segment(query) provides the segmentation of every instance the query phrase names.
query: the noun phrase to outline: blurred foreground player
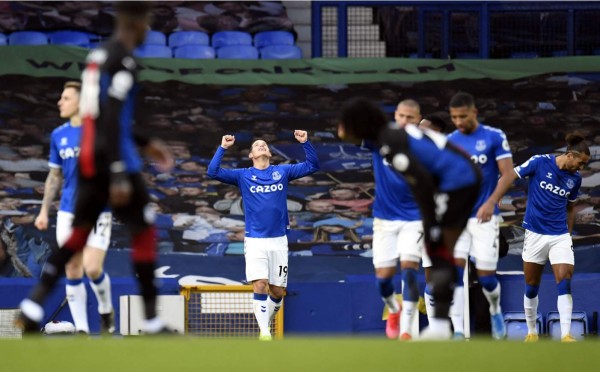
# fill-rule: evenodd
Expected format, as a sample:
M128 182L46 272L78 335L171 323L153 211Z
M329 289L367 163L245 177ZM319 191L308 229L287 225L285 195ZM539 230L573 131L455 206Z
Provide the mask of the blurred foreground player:
M452 335L448 317L456 276L453 257L453 248L467 221L470 211L476 200L480 184L481 176L479 171L462 151L448 142L443 135L429 130L421 131L414 125L407 125L403 128L388 125L385 114L374 102L360 98L355 98L345 103L342 108L341 119L338 125L338 136L347 141L366 140L379 146L381 153L394 169L402 174L410 186L419 206L423 222L426 250L432 262L431 283L434 301L434 315L430 320L429 328L421 335L426 339L449 339Z
M136 93L136 64L131 52L144 41L150 18L150 10L146 2L118 2L117 9L116 28L112 39L100 48L93 51L87 56L87 65L82 77L82 89L80 101L80 113L83 119L83 125L79 163L79 176L72 233L60 250L50 258L43 271L40 282L33 290L30 296L21 303L21 313L16 324L26 332L39 331L38 323L44 319L42 304L59 279L61 268L77 253L82 251L98 217L109 203L115 216L124 222L132 233L132 258L145 308L145 320L142 331L149 334L158 333L166 329L156 313L157 290L154 284L154 271L156 255L155 242L154 213L148 204L149 198L140 174L143 163L136 149L136 144L144 148L145 154L155 160L161 171L169 170L173 164L173 159L163 144L156 140L149 140L133 132L132 128Z

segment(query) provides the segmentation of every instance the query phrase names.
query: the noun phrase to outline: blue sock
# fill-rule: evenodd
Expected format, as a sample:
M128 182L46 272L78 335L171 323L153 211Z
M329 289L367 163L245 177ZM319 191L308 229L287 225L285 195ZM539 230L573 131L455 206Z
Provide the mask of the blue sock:
M271 301L277 304L279 304L282 300L282 298L276 298L272 296L270 296L268 297L272 300Z
M254 300L262 301L266 301L268 297L268 295L266 294L262 294L254 293Z
M432 296L431 288L428 282L425 287L424 291L427 295Z
M455 266L456 270L456 276L457 274L455 286L462 287L464 286L463 276L464 278L464 270L466 269L460 266Z
M75 286L79 285L79 284L83 283L83 278L80 278L76 279L66 279L66 285Z
M407 301L413 302L417 302L419 297L418 291L417 280L417 271L414 269L404 269L402 272L402 280L404 285L403 288L403 299Z
M99 284L103 281L105 277L105 273L103 271L102 274L96 279L92 280L93 283L98 285Z
M563 295L571 294L571 280L569 279L562 279L557 285L559 297L561 295Z
M491 274L493 275L480 276L479 278L479 282L482 286L483 288L489 292L491 292L496 288L498 284L498 280L496 274Z
M394 293L394 287L391 278L377 278L377 285L380 293L383 298L387 298L388 297Z
M535 298L538 294L540 286L538 285L532 285L526 284L525 289L525 296L530 299L531 299Z

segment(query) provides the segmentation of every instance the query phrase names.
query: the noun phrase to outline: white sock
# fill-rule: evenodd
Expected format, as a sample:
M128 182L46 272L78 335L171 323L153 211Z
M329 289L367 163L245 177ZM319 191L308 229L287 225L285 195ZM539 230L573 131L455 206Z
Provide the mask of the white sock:
M482 287L482 290L490 306L489 309L491 315L495 315L501 312L500 301L501 286L499 282L493 291L489 291Z
M270 335L269 322L268 299L261 300L253 299L253 305L254 311L260 331L260 335Z
M431 295L426 292L424 293L424 297L426 309L428 320L429 320L434 317L434 312L433 299L432 295Z
M389 310L390 313L398 313L400 310L400 306L396 298L396 294L392 293L390 296L386 297L382 297L382 298L384 302L387 306Z
M403 303L401 316L400 321L400 334L406 333L411 334L411 327L417 304L416 302L408 301L404 300Z
M159 332L164 328L164 324L162 320L158 317L156 317L152 319L145 319L143 323L142 328L144 332L150 334L154 334Z
M456 286L453 293L453 301L450 308L450 316L455 333L464 333L464 286Z
M278 303L276 302L269 296L267 302L268 302L269 318L269 327L277 314L281 307L283 303L283 299L282 297Z
M559 312L561 331L561 338L566 336L570 334L572 315L573 306L572 295L568 294L563 295L559 295L557 299L557 307Z
M76 285L66 284L66 294L70 310L74 323L76 331L83 331L89 334L89 328L87 316L87 292L84 283L82 282Z
M450 324L448 319L442 318L434 318L432 317L429 322L429 328L432 332L437 333L444 333L449 332Z
M538 334L536 323L537 317L537 312L538 304L539 300L537 296L531 299L524 295L524 310L529 334Z
M98 303L98 312L101 314L110 314L113 310L111 291L111 283L110 279L109 274L104 272L99 279L102 281L96 284L94 280L90 280L90 285L92 289L96 296Z

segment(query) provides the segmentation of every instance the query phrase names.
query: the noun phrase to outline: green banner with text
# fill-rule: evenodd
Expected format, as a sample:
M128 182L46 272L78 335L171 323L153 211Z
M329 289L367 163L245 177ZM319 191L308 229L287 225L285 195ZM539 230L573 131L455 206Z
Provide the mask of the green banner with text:
M192 84L221 84L250 85L273 84L302 85L369 83L376 82L403 82L445 81L460 79L477 79L488 78L500 80L512 80L535 75L551 73L580 73L600 71L600 57L589 56L587 57L573 57L530 59L486 60L435 60L392 58L379 59L369 58L350 58L283 60L219 60L153 59L140 60L141 80L155 82L174 80ZM76 78L80 76L88 50L79 48L60 46L1 46L0 51L0 75L26 75L40 77L55 77Z

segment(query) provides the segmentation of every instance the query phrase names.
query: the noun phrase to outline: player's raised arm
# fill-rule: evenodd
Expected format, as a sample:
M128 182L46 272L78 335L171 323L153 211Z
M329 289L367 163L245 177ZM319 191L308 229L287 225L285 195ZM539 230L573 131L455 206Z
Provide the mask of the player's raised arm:
M305 152L306 158L304 162L297 164L289 165L290 172L289 175L289 180L293 180L299 178L309 175L319 170L320 168L319 160L316 152L313 146L308 140L308 135L306 131L300 130L294 130L294 136L298 142L302 143Z
M214 155L208 167L207 172L207 176L210 178L216 179L222 182L237 185L238 183L238 170L227 169L221 168L220 164L226 150L230 147L235 143L235 137L232 135L226 135L222 137L221 144Z

